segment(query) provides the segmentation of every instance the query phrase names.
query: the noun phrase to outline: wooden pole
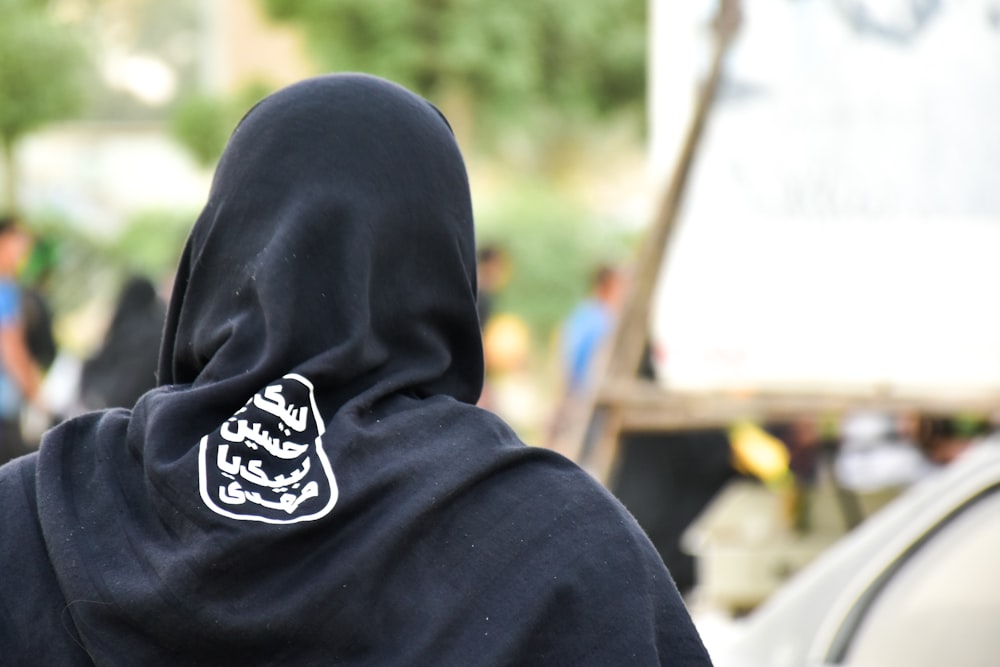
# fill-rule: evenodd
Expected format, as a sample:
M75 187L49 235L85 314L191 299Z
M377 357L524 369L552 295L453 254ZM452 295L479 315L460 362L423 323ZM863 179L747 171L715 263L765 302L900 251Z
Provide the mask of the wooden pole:
M583 409L573 436L579 444L568 453L606 485L614 469L622 419L620 402L610 399L603 387L627 379L636 380L649 334L649 306L676 223L682 198L715 96L724 66L725 57L741 20L739 0L722 0L718 13L713 23L714 45L709 71L697 98L693 116L658 212L640 248L632 282L606 354L595 366L595 379L591 392L582 399Z

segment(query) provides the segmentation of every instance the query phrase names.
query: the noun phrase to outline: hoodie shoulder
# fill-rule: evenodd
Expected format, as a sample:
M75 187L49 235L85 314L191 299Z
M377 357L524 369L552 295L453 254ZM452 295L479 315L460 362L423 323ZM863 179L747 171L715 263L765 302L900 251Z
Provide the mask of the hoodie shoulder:
M0 576L0 651L5 665L92 665L90 659L80 646L76 630L67 611L67 603L62 593L50 561L38 518L36 491L36 454L29 454L0 467L0 532L4 537L0 542L0 572L8 573Z

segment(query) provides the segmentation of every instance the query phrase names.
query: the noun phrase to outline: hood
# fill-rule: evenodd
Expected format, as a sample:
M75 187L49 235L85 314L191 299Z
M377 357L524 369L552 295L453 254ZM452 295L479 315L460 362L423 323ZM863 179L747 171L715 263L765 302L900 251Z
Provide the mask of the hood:
M677 658L673 664L704 664L704 653L664 566L634 520L586 473L553 452L526 447L499 418L474 406L482 383L483 361L476 306L474 237L466 173L449 126L433 106L396 85L365 75L331 75L296 84L262 101L240 122L220 162L209 199L184 248L169 309L159 364L160 384L133 407L84 415L47 433L36 459L37 510L47 556L63 597L54 601L63 626L96 665L398 665L615 664L620 655L651 665L661 651Z
M474 403L482 385L482 353L475 308L476 282L472 211L465 166L447 121L430 103L391 83L365 75L333 75L298 83L263 100L239 123L220 161L208 201L184 248L169 312L158 373L161 385L223 386L235 394L257 389L293 369L310 377L321 389L338 389L344 398L371 390L376 396L403 390L419 395L445 394Z
M342 586L360 576L372 586L384 576L385 558L406 546L379 537L404 537L434 505L427 492L453 493L498 463L496 445L518 457L524 446L500 421L474 407L482 385L483 357L477 313L473 220L466 169L448 123L433 105L391 82L357 73L307 79L260 101L238 124L219 163L207 204L193 227L180 260L160 350L159 387L143 396L133 409L89 414L49 433L39 456L39 514L62 585L69 599L101 602L75 606L77 627L91 651L119 657L131 641L130 661L146 646L142 637L160 636L189 661L209 644L240 646L225 655L253 657L255 636L299 637L308 625L301 615L329 596L331 581L308 583L319 558ZM342 614L366 602L343 600ZM478 447L455 462L457 448Z

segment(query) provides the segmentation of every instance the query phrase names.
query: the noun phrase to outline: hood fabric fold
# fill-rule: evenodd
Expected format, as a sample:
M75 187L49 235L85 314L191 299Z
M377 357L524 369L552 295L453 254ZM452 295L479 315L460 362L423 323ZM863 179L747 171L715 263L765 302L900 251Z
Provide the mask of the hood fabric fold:
M468 182L463 161L447 121L431 104L394 84L367 75L341 74L306 80L262 100L238 125L219 164L206 206L193 228L179 264L161 349L158 388L143 396L133 409L90 413L48 432L39 452L0 468L0 561L10 575L0 585L0 664L122 665L511 665L708 664L708 659L663 563L632 518L606 491L568 460L543 449L526 447L499 418L475 406L483 380L483 356L476 310L475 244Z

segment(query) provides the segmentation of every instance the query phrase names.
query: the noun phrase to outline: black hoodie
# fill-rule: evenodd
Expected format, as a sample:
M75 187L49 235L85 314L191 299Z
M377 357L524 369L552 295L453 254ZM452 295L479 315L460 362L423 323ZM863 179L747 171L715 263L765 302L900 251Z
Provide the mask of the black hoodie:
M465 167L445 118L428 102L389 82L363 75L331 75L301 82L264 99L240 122L220 162L209 199L185 246L169 308L159 367L160 384L133 407L89 414L51 430L37 453L0 468L0 662L4 665L706 665L709 661L670 576L632 516L580 469L552 452L525 446L499 418L474 406L482 384L482 350L477 318L473 221Z

